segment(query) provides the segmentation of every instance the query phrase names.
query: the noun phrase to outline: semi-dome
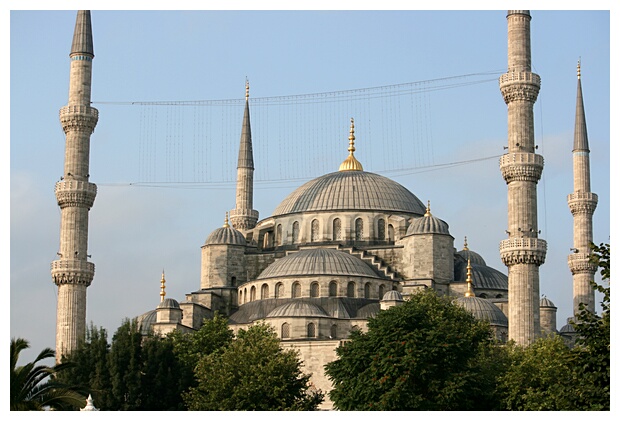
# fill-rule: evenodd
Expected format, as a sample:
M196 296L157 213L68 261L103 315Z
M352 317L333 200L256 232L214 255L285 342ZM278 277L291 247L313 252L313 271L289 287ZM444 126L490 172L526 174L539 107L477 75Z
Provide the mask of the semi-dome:
M327 313L317 305L310 303L296 300L277 307L266 316L267 318L288 317L328 317Z
M508 320L505 314L498 307L488 300L478 297L459 297L456 301L456 303L471 313L477 320L486 320L492 325L497 326L508 327Z
M424 205L416 196L403 186L383 176L374 173L359 171L341 171L330 173L312 180L299 187L285 198L275 209L272 216L278 216L292 213L326 211L344 211L348 210L363 211L378 211L401 212L423 215L425 211Z
M205 242L205 245L246 245L246 240L242 233L234 228L229 226L228 219L228 215L226 215L225 224L221 227L216 229L210 234Z
M380 278L364 261L345 252L334 249L326 249L318 248L316 249L308 249L290 254L277 260L265 269L256 279L259 280L274 278L297 276L334 275L349 276L358 276Z

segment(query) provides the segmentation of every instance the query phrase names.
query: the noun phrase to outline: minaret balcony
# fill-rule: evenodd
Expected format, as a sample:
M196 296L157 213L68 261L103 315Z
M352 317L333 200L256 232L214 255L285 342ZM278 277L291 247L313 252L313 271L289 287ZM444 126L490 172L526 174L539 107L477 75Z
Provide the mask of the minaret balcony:
M53 280L56 285L67 284L81 284L86 286L90 285L94 277L95 267L94 263L83 260L73 259L62 259L60 260L56 260L51 263L51 271Z
M539 266L543 264L545 260L547 248L547 243L545 240L537 238L515 238L503 240L500 243L500 255L503 262L506 266L511 266L517 264L534 264Z
M525 181L538 182L540 179L544 165L544 159L542 155L523 152L519 152L515 153L509 153L505 154L500 157L500 169L507 184L513 181Z
M55 192L58 204L62 210L64 207L86 207L90 209L94 202L96 196L97 190L96 184L85 181L82 181L70 179L66 179L56 183Z
M591 255L588 253L573 253L568 256L568 265L570 270L572 274L583 273L589 273L593 274L597 272L598 268L596 264L590 261Z
M575 192L568 195L568 205L570 210L573 215L578 214L587 214L592 215L596 208L598 201L598 197L595 193L589 192Z
M499 81L500 88L506 104L517 100L528 101L533 103L536 101L540 88L540 76L534 73L526 71L519 72L509 72L500 76Z
M60 121L65 134L73 130L85 129L92 133L98 121L98 109L86 105L70 105L60 108L59 115Z

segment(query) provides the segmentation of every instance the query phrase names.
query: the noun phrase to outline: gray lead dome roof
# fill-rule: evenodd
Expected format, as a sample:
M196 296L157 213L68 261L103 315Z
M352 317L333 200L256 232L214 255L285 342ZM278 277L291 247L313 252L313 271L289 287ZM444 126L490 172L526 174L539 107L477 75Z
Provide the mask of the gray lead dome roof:
M221 227L215 230L210 234L205 242L205 245L225 244L238 245L246 245L246 240L241 232L229 226L227 227Z
M449 234L449 228L447 223L436 217L432 215L425 216L415 219L410 225L407 230L406 235L415 234Z
M326 275L359 276L378 278L378 275L363 261L345 252L333 249L306 249L288 255L277 260L265 269L256 279L263 279L296 276Z
M487 320L492 325L508 327L508 320L505 314L498 307L488 300L478 297L461 297L456 300L457 303L472 314L476 318L480 320Z
M299 187L283 200L273 212L273 216L312 211L358 210L407 212L421 215L425 214L425 206L416 196L403 186L383 176L373 173L362 171L340 171L330 173L312 180Z
M303 302L297 300L282 305L274 309L266 316L267 318L284 317L328 317L327 313L317 305L311 303Z

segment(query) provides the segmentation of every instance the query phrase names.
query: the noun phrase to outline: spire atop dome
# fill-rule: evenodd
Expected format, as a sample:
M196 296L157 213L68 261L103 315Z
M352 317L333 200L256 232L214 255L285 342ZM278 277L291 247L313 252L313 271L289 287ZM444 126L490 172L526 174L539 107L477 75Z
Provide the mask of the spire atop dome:
M339 168L339 171L363 171L363 166L354 156L355 147L354 144L355 137L354 132L354 120L355 119L351 118L350 134L349 139L349 146L348 150L349 152L349 156L342 163Z
M228 212L226 212L225 215L225 219L223 227L225 228L229 228Z
M166 294L165 291L165 274L163 268L162 271L162 276L160 281L161 285L160 290L160 301L163 302Z
M94 53L91 22L90 11L80 10L77 15L70 56L77 55L88 55L92 58L94 58Z
M464 243L463 250L467 251L468 250L469 250L467 241L467 237L465 235L464 239Z
M465 294L465 297L475 297L475 294L473 290L472 281L472 265L471 267L470 259L468 257L467 272L467 280L466 278L467 286L467 290Z
M430 207L430 200L427 201L426 213L424 215L425 217L432 216L431 214Z

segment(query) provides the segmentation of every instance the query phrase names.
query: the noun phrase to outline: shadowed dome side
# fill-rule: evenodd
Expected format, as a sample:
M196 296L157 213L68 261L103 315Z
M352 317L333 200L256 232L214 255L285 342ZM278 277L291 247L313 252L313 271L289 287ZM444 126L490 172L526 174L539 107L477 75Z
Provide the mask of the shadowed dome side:
M471 260L472 278L473 286L478 289L508 290L508 277L504 274L497 270L488 266L479 264L474 264ZM455 266L455 282L466 282L467 276L467 262L456 261Z
M301 301L296 300L282 305L276 308L269 313L265 318L290 317L329 317L327 313L317 305Z
M137 324L141 334L144 335L148 335L151 331L153 325L157 320L157 310L151 310L141 315L136 318Z
M459 297L456 301L456 303L471 313L476 319L488 321L491 325L508 327L508 320L506 316L496 305L485 299L477 297Z
M329 275L358 276L377 278L380 277L362 260L347 253L333 249L308 249L290 254L277 260L265 269L256 279L259 280L273 278L296 276Z
M403 212L424 215L425 207L416 196L403 186L387 178L377 174L361 171L339 171L322 176L305 183L290 194L277 206L272 216L303 212L356 210L357 211L382 211Z
M477 253L468 249L463 249L465 250L458 251L457 254L461 256L465 261L469 260L470 261L472 265L477 265L486 266L486 262L485 261L480 254Z

